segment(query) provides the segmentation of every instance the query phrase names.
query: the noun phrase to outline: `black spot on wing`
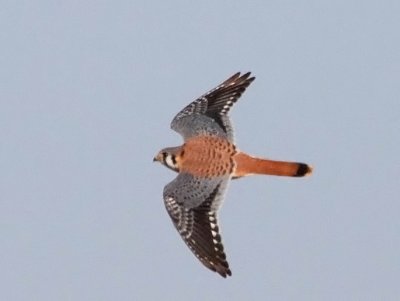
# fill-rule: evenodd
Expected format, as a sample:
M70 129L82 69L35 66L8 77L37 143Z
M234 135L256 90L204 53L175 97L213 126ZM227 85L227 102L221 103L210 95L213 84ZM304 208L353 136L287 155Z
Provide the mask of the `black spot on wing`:
M239 72L224 82L215 89L209 92L205 95L203 97L207 99L207 108L204 114L209 117L213 119L226 133L232 130L229 118L227 115L232 106L234 105L255 78L250 76L250 72L249 72L241 76Z
M194 101L177 114L172 122L172 129L174 124L180 119L191 115L200 114L204 115L212 119L226 132L232 131L229 119L227 115L230 109L237 101L246 89L256 77L250 77L251 73L249 72L242 75L239 72L233 75L215 88L211 90Z
M240 73L237 73L217 87L217 88L213 90L202 96L207 99L207 103L208 105L205 114L210 116L214 114L224 115L228 113L233 104L237 101L246 89L256 77L250 77L251 73L249 72L241 76L240 77Z
M165 202L167 210L176 228L187 245L197 258L209 269L218 273L223 277L230 276L231 274L220 235L216 212L212 210L212 205L219 193L220 185L217 185L213 191L198 207L192 208L186 208L184 204L180 204L172 197L165 197Z

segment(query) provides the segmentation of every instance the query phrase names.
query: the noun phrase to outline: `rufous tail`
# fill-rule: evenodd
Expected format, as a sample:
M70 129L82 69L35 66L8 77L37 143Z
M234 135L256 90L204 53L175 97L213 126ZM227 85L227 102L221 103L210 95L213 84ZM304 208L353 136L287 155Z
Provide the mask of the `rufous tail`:
M293 162L277 161L271 160L252 157L242 152L240 152L233 157L236 163L236 169L233 177L236 178L248 175L255 174L269 175L282 176L301 177L309 175L312 173L312 167L304 163Z

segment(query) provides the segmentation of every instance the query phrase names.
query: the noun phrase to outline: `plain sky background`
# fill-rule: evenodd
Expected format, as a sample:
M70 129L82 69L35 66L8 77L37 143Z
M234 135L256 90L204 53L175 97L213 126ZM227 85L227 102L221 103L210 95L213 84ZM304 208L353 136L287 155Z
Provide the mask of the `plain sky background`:
M400 1L336 1L48 1L0 1L0 300L400 300ZM315 173L309 178L248 177L231 183L220 217L223 240L233 275L226 280L203 267L179 238L165 210L162 198L163 187L176 176L173 172L151 161L160 148L181 144L181 137L169 128L170 121L184 106L237 71L252 71L256 79L231 112L239 148L253 154L276 159L303 161L314 165Z

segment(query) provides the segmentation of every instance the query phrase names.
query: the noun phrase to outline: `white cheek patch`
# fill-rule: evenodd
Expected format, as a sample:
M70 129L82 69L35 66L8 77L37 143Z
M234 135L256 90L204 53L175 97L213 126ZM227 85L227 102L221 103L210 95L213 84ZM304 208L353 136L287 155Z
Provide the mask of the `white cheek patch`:
M171 155L167 155L165 159L165 163L170 167L172 168L176 168L176 166L173 161Z

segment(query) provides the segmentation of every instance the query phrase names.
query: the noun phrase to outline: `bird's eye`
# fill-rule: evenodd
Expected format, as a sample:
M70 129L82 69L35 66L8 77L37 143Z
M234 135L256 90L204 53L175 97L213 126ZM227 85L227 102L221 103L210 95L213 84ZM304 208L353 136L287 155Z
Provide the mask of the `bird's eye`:
M163 152L162 154L163 160L164 158L164 161L167 156L168 155L167 152Z

